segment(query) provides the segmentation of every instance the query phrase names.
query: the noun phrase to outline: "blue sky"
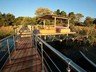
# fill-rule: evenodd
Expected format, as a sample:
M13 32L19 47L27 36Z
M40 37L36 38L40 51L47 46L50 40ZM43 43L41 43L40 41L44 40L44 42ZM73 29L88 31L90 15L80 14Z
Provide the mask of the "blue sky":
M51 9L53 11L54 11L58 9L63 10L68 13L70 12L81 13L86 17L86 16L90 16L96 18L96 7L95 9L96 5L95 7L96 3L96 0L0 0L0 12L5 13L11 13L15 15L16 17L21 16L28 16L33 17L35 14L36 9L40 7L43 7Z

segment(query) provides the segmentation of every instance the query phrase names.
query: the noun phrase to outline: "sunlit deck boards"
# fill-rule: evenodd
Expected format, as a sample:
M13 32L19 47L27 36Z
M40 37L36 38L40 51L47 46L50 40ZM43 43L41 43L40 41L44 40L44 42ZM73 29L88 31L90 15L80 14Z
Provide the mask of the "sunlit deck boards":
M2 71L3 72L22 72L20 71L25 72L41 72L41 60L40 55L39 57L37 50L36 52L36 48L32 48L32 43L30 38L22 38L18 40L16 44L17 48L16 46L16 51L13 52L11 56L11 63L7 62Z
M65 33L46 33L48 32L42 34L38 34L38 36L42 36L53 35L60 35L71 34L75 34L77 32L73 32Z

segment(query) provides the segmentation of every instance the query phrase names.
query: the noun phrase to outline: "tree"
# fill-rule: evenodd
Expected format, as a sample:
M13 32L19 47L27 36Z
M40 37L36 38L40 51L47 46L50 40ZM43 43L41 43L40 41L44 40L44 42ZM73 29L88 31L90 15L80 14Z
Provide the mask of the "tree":
M9 13L8 14L2 13L4 14L0 13L0 25L8 26L9 25L13 25L14 19L15 21L15 16L14 15Z
M85 21L84 22L85 25L90 26L92 23L93 25L93 19L90 17L86 17Z
M40 16L48 14L52 14L52 11L48 8L38 8L35 13L37 16Z
M0 11L0 27L3 26L3 19L2 21L3 17L2 19L2 13Z
M93 24L96 24L96 17L93 22Z
M1 15L0 22L1 27L2 25L5 26L7 25L6 18L6 14L5 13Z
M66 17L67 16L65 11L60 11L60 9L56 9L58 10L54 11L54 14L58 16L65 16Z
M80 22L81 18L84 17L81 13L77 13L76 15L75 13L76 21L79 22Z
M37 18L36 17L30 18L32 17L19 17L14 20L14 25L26 25L24 26L29 25L37 24Z
M65 11L61 11L60 15L66 17L67 16Z
M15 16L12 14L8 13L8 15L7 13L5 19L8 25L13 25L14 19L15 21Z
M74 12L70 12L68 15L68 16L70 19L70 23L75 24L75 20L76 18Z
M38 21L38 18L37 17L33 17L32 20L32 24L36 25Z
M68 17L73 18L75 16L74 12L70 12L68 15Z
M95 30L96 28L96 18L93 20L93 24L95 24Z
M55 16L56 15L60 15L61 11L60 13L60 9L56 9L58 10L54 11Z
M24 17L17 17L16 19L15 17L14 24L14 25L18 25L22 24L22 22Z

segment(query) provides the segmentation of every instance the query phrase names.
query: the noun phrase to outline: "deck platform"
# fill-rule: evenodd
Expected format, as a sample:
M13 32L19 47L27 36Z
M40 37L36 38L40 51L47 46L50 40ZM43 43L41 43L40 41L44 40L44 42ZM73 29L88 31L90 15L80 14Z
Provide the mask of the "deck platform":
M41 68L42 70L41 66L42 62L41 64L41 57L40 57L38 52L37 52L36 48L33 48L32 45L32 41L31 40L33 39L30 39L31 37L26 38L28 37L23 37L19 39L16 43L16 51L14 51L11 55L11 62L9 61L6 63L2 71L3 72L41 72Z

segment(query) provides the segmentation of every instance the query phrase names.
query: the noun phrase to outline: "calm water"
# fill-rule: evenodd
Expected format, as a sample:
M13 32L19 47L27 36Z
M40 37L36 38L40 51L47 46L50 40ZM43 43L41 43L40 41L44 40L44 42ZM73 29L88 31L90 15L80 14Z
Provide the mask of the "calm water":
M0 70L8 58L9 55L7 51L8 51L7 46L7 40L5 39L4 41L0 42ZM14 48L14 44L12 43L14 43L12 37L10 37L9 39L8 37L9 45L10 52L12 52L13 48Z

